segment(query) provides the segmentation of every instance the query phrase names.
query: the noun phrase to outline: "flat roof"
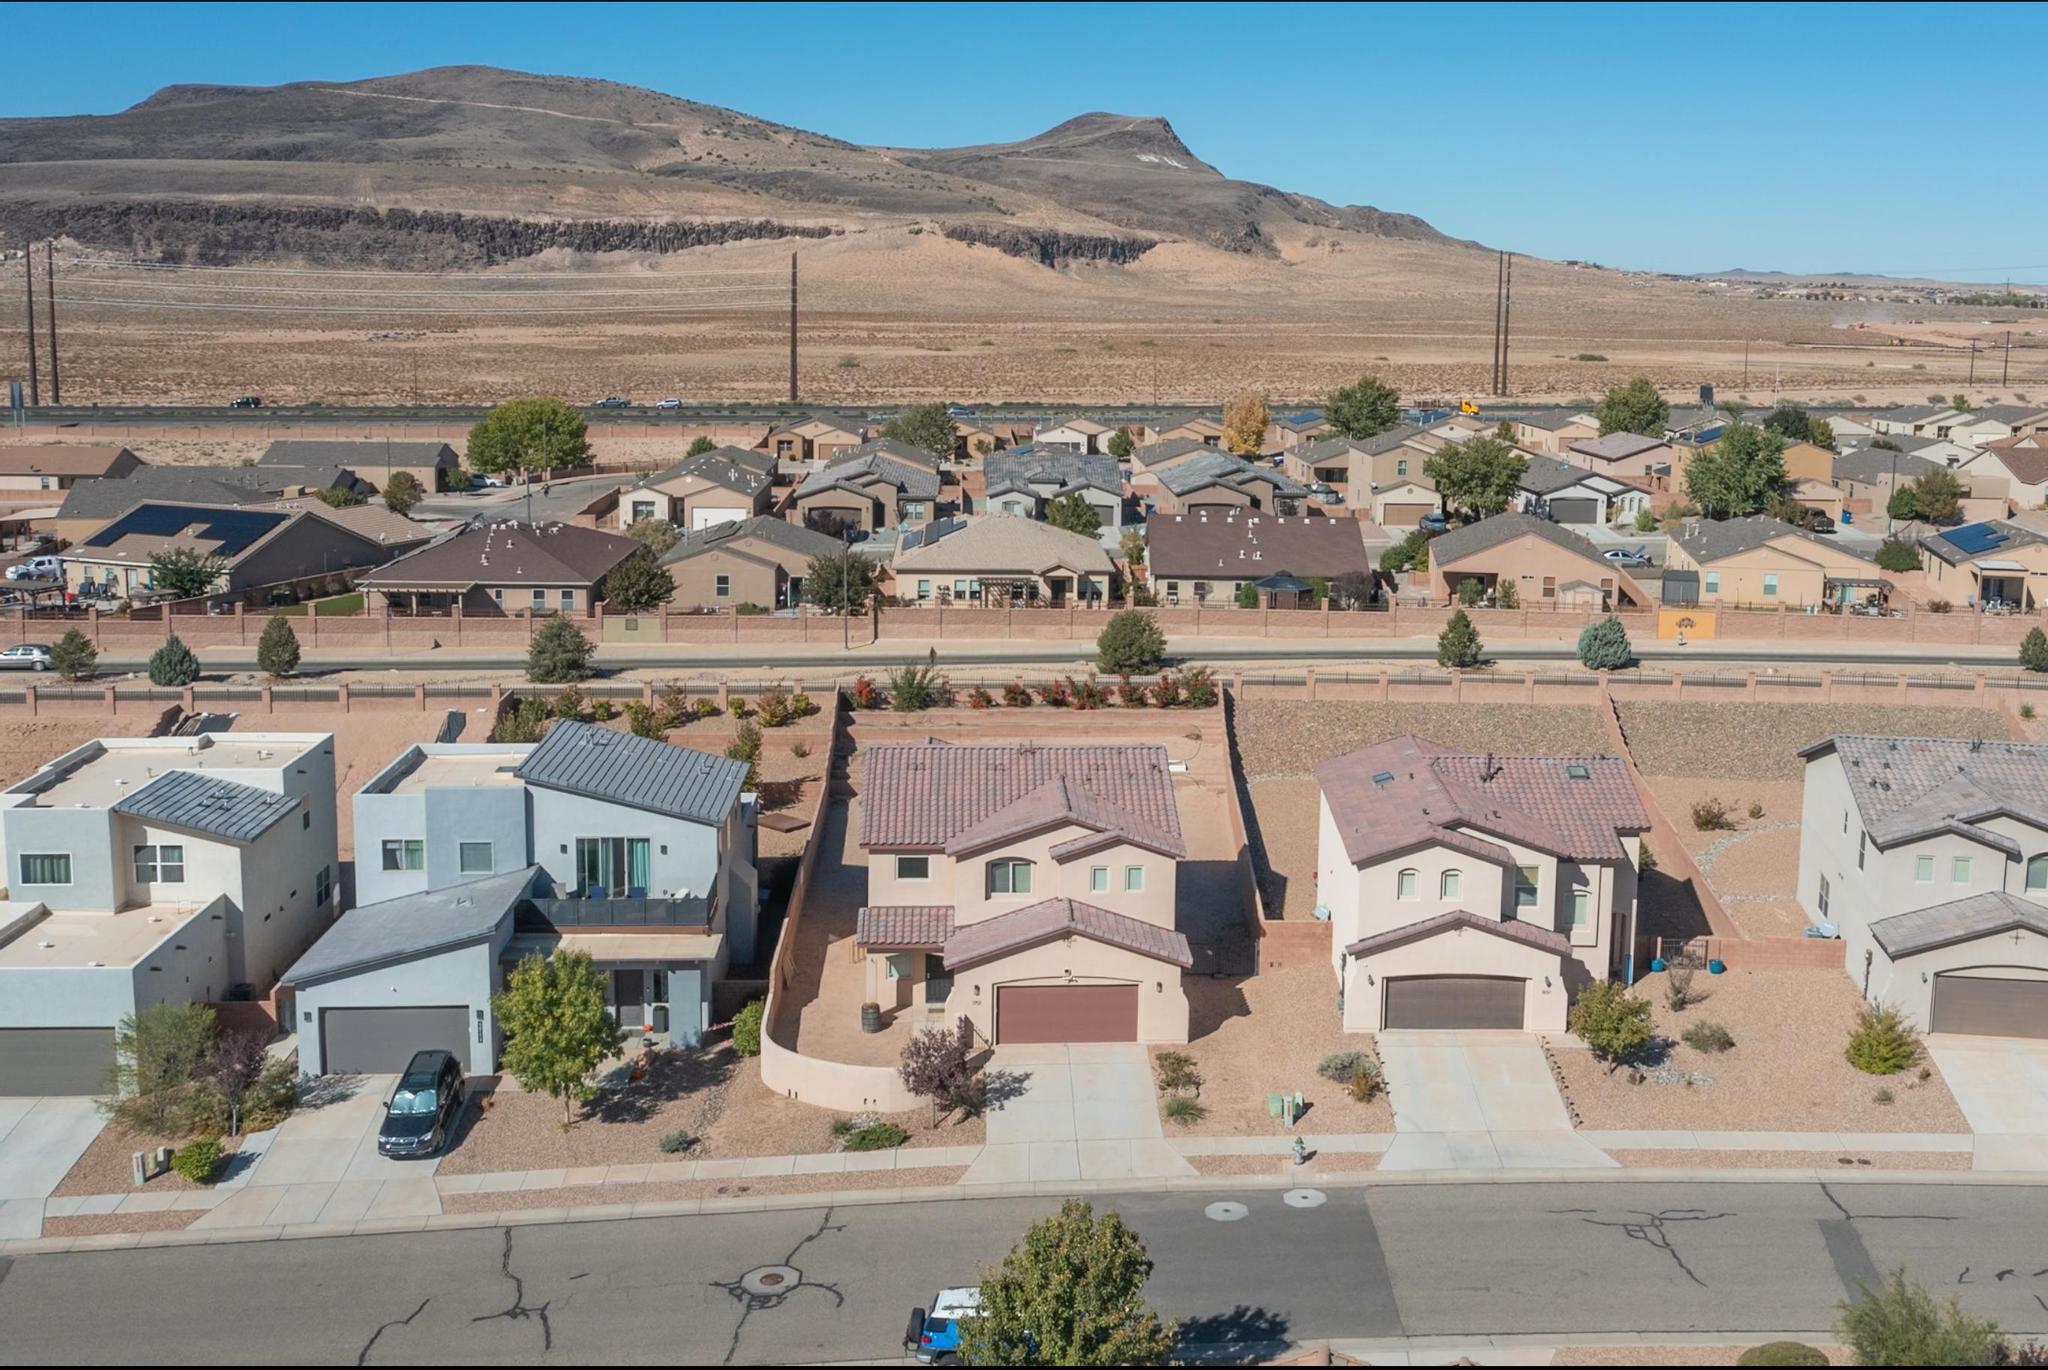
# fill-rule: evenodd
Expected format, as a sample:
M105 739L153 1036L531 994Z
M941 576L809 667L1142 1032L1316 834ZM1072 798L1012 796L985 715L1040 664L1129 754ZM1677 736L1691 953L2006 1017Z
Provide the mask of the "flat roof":
M103 738L61 758L3 793L31 796L35 808L108 808L168 771L257 773L279 771L324 741L328 734L207 734L186 738Z
M418 794L430 788L465 787L517 787L522 783L515 773L530 748L522 748L463 755L426 755L385 792L392 794Z
M202 914L206 906L192 903L154 903L113 913L61 912L20 918L10 936L6 910L35 906L0 904L0 969L73 969L133 966Z

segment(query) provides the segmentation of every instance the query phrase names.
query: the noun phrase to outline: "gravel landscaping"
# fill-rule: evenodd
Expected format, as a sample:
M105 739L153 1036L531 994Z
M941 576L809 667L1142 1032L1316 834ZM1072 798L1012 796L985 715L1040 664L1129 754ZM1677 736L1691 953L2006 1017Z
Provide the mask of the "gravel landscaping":
M1851 1067L1842 1055L1861 1002L1847 976L1832 970L1732 970L1720 976L1697 975L1693 989L1702 1001L1674 1015L1665 1001L1668 972L1646 976L1636 991L1651 1003L1654 1031L1671 1046L1643 1084L1631 1084L1628 1070L1611 1073L1589 1051L1547 1038L1580 1127L1595 1129L1905 1132L1965 1132L1968 1126L1930 1059L1925 1081L1913 1070L1886 1077L1867 1076ZM1719 1023L1732 1034L1736 1046L1723 1054L1702 1054L1678 1040L1685 1027L1701 1021ZM1880 1091L1889 1091L1892 1103L1878 1102Z
M959 1183L967 1168L955 1166L907 1170L612 1185L593 1185L484 1194L444 1195L442 1201L444 1213L472 1213L519 1209L547 1209L602 1205L637 1204L699 1199L757 1197L771 1195L951 1186Z
M1631 701L1617 705L1631 754L1643 774L1694 777L1746 783L1800 780L1805 766L1797 754L1801 748L1838 732L1875 735L2008 738L2011 724L1997 710L1856 704L1727 703ZM1682 814L1671 814L1674 823L1685 822Z
M1798 903L1796 887L1800 843L1803 782L1795 780L1733 781L1695 777L1645 776L1645 782L1723 906L1749 937L1799 936L1809 918ZM1703 800L1723 803L1734 826L1728 830L1698 830L1691 820L1692 805ZM1752 805L1761 805L1763 812L1757 819L1748 816Z
M155 1211L144 1212L86 1215L44 1218L41 1236L49 1238L95 1236L108 1234L157 1232L183 1230L203 1215L197 1211Z
M1625 1168L1675 1168L1839 1170L1877 1169L1882 1170L1970 1170L1973 1156L1957 1152L1903 1152L1875 1151L1846 1153L1802 1151L1761 1151L1710 1149L1610 1149L1609 1154Z
M1310 1106L1303 1116L1302 1130L1317 1134L1392 1132L1392 1111L1384 1093L1370 1102L1357 1103L1342 1086L1316 1076L1315 1067L1327 1055L1341 1051L1371 1051L1371 1038L1343 1032L1335 1002L1336 980L1327 965L1308 964L1270 969L1252 978L1185 977L1192 1042L1178 1049L1193 1057L1204 1081L1198 1097L1209 1113L1197 1123L1162 1122L1168 1135L1286 1136L1292 1132L1268 1111L1270 1093L1304 1093Z
M138 1150L149 1151L164 1145L177 1146L190 1139L145 1137L112 1122L102 1130L52 1192L57 1196L79 1196L134 1192L132 1155ZM170 1169L147 1182L147 1193L184 1192L204 1188ZM224 1160L240 1148L242 1138L220 1138Z
M1321 761L1365 745L1410 733L1462 751L1526 755L1605 753L1613 749L1596 708L1576 705L1454 704L1391 703L1336 700L1255 700L1238 701L1233 708L1233 729L1244 779L1249 782L1269 777L1307 775Z
M1248 836L1267 916L1298 920L1309 920L1317 903L1316 879L1319 835L1320 788L1313 777L1267 778L1248 785Z
M758 1058L739 1058L725 1042L694 1053L663 1053L645 1079L613 1090L579 1109L577 1124L564 1132L559 1100L525 1092L508 1082L493 1094L488 1111L476 1116L438 1170L445 1175L838 1151L833 1112L790 1100L760 1083ZM931 1127L927 1108L884 1117L912 1134L905 1146L978 1145L984 1141L984 1123L978 1118ZM658 1143L665 1134L684 1131L698 1138L696 1145L674 1156L661 1153Z

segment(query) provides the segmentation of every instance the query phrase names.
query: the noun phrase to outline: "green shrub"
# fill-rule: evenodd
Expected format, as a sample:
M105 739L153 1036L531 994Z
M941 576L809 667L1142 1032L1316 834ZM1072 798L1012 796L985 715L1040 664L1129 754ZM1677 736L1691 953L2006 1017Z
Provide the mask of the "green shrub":
M1183 667L1176 682L1189 707L1200 709L1211 707L1217 702L1218 692L1213 669L1206 666Z
M1113 615L1098 637L1097 666L1100 671L1114 675L1150 674L1159 670L1164 660L1166 641L1152 613L1137 609L1125 609Z
M197 656L174 634L148 658L147 672L150 683L160 687L181 688L196 681L202 672Z
M790 749L791 755L800 759L808 757L811 753L811 748L807 742L799 740L791 744Z
M732 1027L732 1044L735 1051L744 1058L760 1055L763 1018L765 1011L765 1000L756 999L746 1004L735 1017Z
M1911 572L1920 569L1922 563L1921 552L1912 544L1889 539L1881 545L1875 554L1875 562L1881 569L1899 573Z
M1649 1044L1652 1035L1650 1003L1630 994L1626 986L1617 981L1597 981L1584 989L1569 1011L1568 1028L1587 1043L1595 1055L1607 1063L1610 1070L1633 1058Z
M637 736L657 741L666 739L667 721L658 710L640 701L628 701L623 708L630 731Z
M97 654L91 641L76 627L66 631L51 650L51 667L62 680L75 681L91 678L96 672Z
M592 716L595 721L602 722L610 721L615 715L616 710L611 700L604 698L598 698L593 701L591 707Z
M1577 649L1582 665L1589 669L1619 670L1628 666L1633 659L1633 650L1624 626L1616 616L1611 614L1604 619L1587 626L1578 638Z
M1858 1070L1875 1075L1893 1074L1911 1067L1921 1059L1922 1047L1917 1032L1897 1009L1888 1006L1865 1007L1861 1011L1845 1052L1846 1059Z
M1341 1084L1348 1084L1364 1069L1372 1065L1371 1060L1365 1052L1352 1050L1334 1053L1325 1056L1317 1065L1316 1072L1320 1077Z
M546 706L538 699L526 698L519 701L516 707L503 715L490 734L491 742L520 744L540 742L549 721Z
M766 691L756 700L756 709L761 727L776 728L784 726L793 720L789 699L786 693L778 688Z
M851 1152L865 1152L892 1149L902 1146L908 1139L909 1134L899 1125L884 1121L859 1128L847 1134L842 1141L842 1149Z
M1168 1097L1164 1107L1165 1116L1170 1120L1183 1126L1190 1126L1204 1119L1207 1113L1206 1106L1193 1096L1184 1094Z
M301 661L301 648L288 618L281 615L273 615L260 636L257 654L258 668L272 678L283 678L295 673Z
M1995 1323L1970 1317L1955 1296L1942 1302L1917 1282L1908 1280L1903 1267L1893 1272L1876 1290L1859 1282L1860 1297L1839 1306L1837 1331L1854 1350L1857 1364L1880 1366L1967 1366L1996 1364L2006 1348Z
M575 685L571 684L562 690L551 706L554 716L558 719L576 720L581 718L586 702L582 691Z
M687 1151L696 1145L697 1138L686 1130L675 1130L664 1134L659 1140L658 1145L661 1153L672 1155Z
M1179 1092L1199 1094L1203 1079L1193 1058L1179 1051L1162 1051L1155 1056L1155 1073L1159 1092L1169 1094Z
M1717 1023L1703 1020L1687 1027L1681 1037L1686 1045L1697 1051L1708 1054L1718 1054L1732 1049L1735 1043L1731 1033L1723 1026Z
M1726 804L1717 799L1708 798L1694 802L1690 810L1692 825L1699 831L1711 831L1732 830L1735 824Z
M1480 637L1466 612L1461 608L1454 611L1438 639L1436 659L1439 666L1448 669L1468 669L1478 666L1483 656L1483 646Z
M529 681L540 684L563 684L587 679L594 673L590 663L593 645L571 619L564 617L551 617L534 633L529 650L526 673Z
M2028 671L2037 673L2048 672L2048 637L2039 626L2030 629L2023 641L2018 652L2018 663Z
M218 1141L202 1138L178 1147L173 1154L172 1167L179 1175L192 1182L201 1184L210 1183L219 1167L222 1159L222 1150Z
M1736 1362L1737 1366L1771 1367L1823 1366L1831 1364L1826 1354L1814 1347L1794 1341L1778 1341L1748 1348L1739 1355Z

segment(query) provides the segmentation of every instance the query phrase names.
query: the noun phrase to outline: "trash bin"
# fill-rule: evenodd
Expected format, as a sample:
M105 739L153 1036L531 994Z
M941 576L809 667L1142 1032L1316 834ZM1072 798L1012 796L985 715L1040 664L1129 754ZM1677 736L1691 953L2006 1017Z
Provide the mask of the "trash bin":
M669 1006L664 1003L657 1003L651 1006L651 1019L653 1032L660 1034L666 1034L669 1030Z

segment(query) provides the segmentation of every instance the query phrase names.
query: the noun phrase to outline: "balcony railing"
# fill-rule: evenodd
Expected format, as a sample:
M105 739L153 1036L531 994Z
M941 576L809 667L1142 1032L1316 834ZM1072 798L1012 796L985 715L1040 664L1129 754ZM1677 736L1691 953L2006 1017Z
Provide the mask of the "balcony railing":
M520 931L599 927L613 927L708 930L714 922L714 907L707 897L693 896L680 898L534 898L523 902L516 913L515 924Z

